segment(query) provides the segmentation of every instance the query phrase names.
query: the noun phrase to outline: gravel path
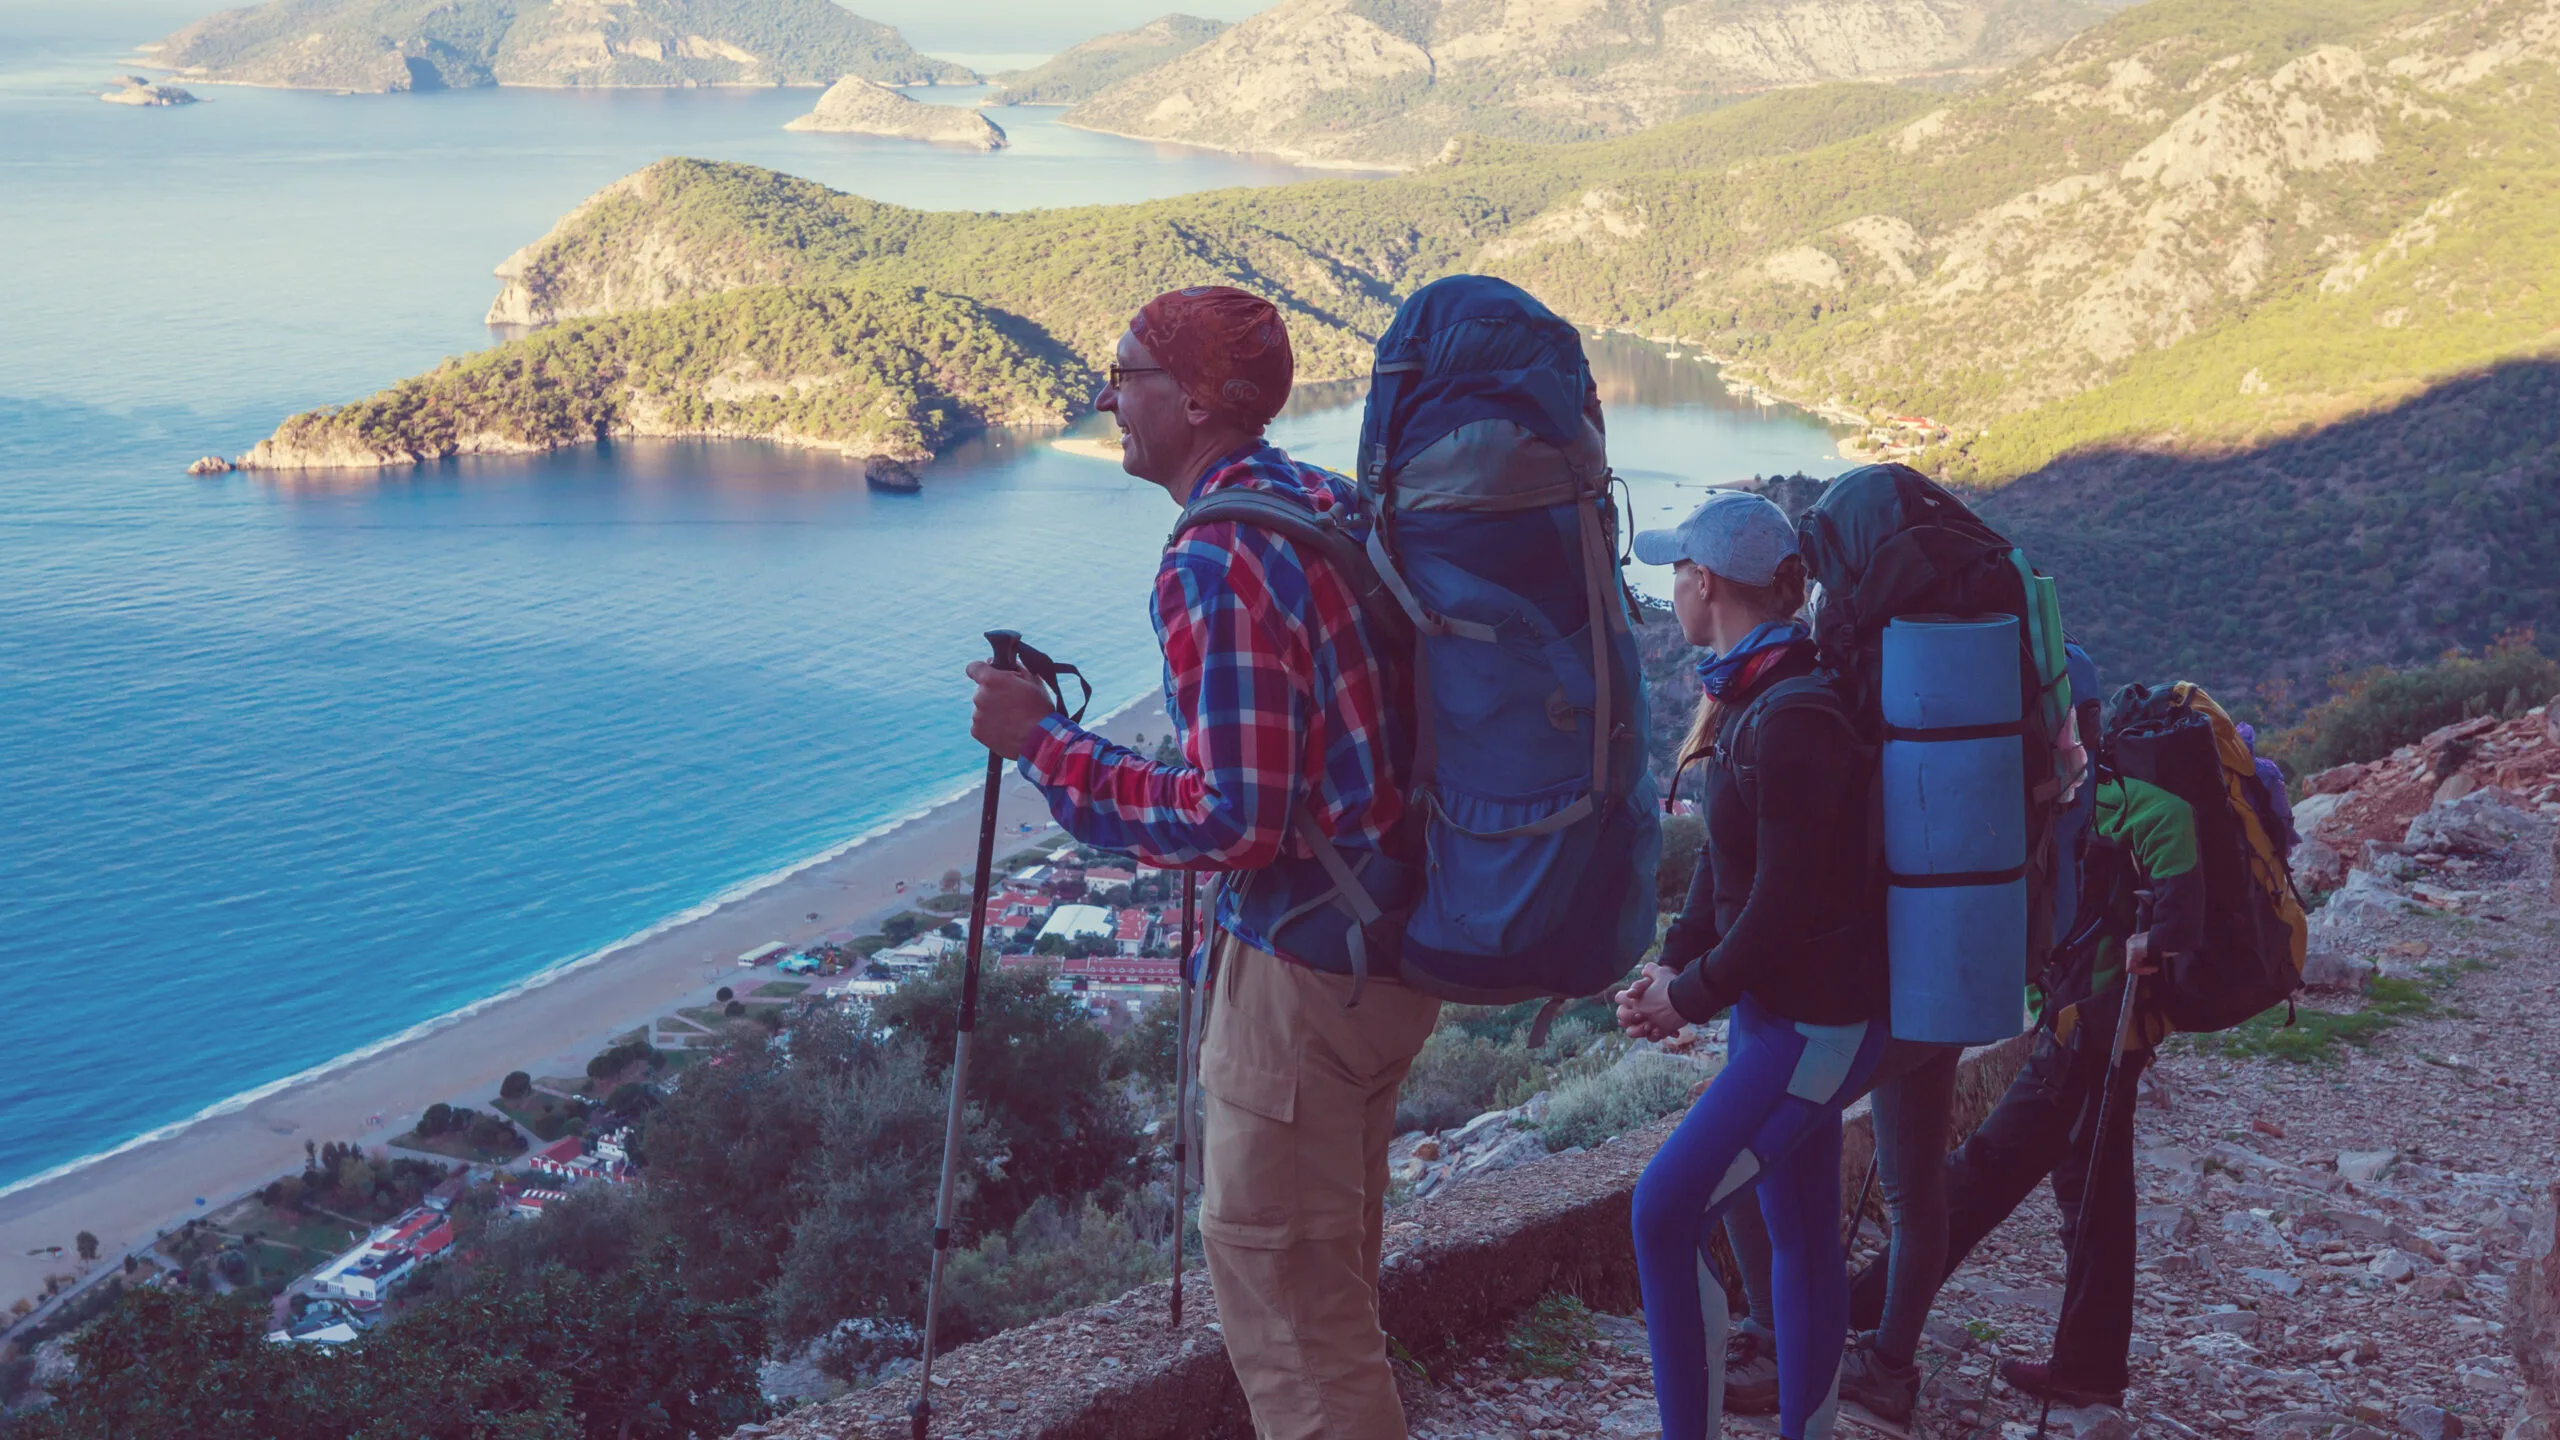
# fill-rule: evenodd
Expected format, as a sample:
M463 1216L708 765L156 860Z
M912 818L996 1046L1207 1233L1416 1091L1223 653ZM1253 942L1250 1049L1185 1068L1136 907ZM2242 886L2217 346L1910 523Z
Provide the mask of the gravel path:
M2312 1046L2316 1017L2288 1034L2310 1057L2287 1059L2179 1038L2159 1061L2139 1112L2140 1271L2131 1391L2124 1411L2056 1412L2053 1434L2083 1439L2245 1435L2257 1440L2500 1437L2519 1403L2515 1364L2504 1339L2508 1285L2536 1189L2560 1174L2560 905L2554 905L2553 817L2536 807L2503 853L2462 862L2458 909L2369 914L2353 937L2390 979L2372 997L2317 997L2321 1015L2370 1010L2380 1029ZM2064 1261L2049 1193L2040 1191L1943 1291L1921 1358L1934 1372L1911 1434L2001 1440L2033 1434L2037 1407L1990 1377L1999 1356L2042 1356L2059 1303ZM1417 1439L1657 1435L1640 1319L1600 1315L1567 1348L1569 1375L1522 1379L1499 1352L1409 1379L1408 1399Z

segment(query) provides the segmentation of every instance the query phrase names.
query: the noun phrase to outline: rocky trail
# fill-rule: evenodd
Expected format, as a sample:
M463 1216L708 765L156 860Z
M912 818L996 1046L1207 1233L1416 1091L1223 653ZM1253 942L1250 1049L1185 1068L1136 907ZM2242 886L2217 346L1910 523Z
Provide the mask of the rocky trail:
M2263 1020L2221 1037L2173 1039L2146 1083L2139 1112L2139 1280L2131 1386L2123 1410L2056 1411L2051 1433L2076 1440L2208 1436L2275 1440L2550 1439L2546 1421L2533 1419L2509 1326L2551 1334L2552 1273L2533 1268L2553 1247L2547 1203L2560 1169L2560 914L2553 849L2560 822L2544 763L2514 789L2465 767L2560 759L2540 711L2501 726L2475 724L2450 752L2423 744L2339 784L2319 814L2328 852L2360 846L2364 862L2333 883L2347 904L2316 918L2314 948L2338 989L2311 992L2290 1028ZM1640 1317L1601 1313L1407 1379L1414 1434L1425 1439L1658 1435ZM1920 1357L1930 1376L1911 1435L2002 1440L2033 1434L2038 1406L1992 1377L2002 1356L2042 1358L2059 1308L2065 1260L2049 1192L2040 1191L1945 1287ZM1899 1433L1847 1419L1842 1434Z

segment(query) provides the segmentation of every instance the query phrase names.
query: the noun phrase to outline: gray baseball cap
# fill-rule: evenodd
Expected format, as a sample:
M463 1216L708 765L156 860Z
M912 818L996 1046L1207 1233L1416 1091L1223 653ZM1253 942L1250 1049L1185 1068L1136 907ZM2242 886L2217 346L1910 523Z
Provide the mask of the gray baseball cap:
M1778 505L1761 496L1736 489L1714 492L1675 528L1639 531L1631 543L1635 558L1645 564L1670 565L1686 559L1717 575L1748 586L1769 585L1784 557L1798 552L1796 532Z

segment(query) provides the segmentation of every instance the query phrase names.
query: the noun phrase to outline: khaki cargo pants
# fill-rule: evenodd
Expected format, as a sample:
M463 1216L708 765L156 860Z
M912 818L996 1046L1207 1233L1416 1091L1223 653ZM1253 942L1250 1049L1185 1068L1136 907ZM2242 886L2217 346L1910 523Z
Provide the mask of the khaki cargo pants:
M1201 1230L1227 1350L1263 1440L1404 1440L1406 1427L1379 1320L1376 1288L1389 1147L1400 1081L1437 1020L1439 1002L1398 983L1371 978L1348 1010L1351 983L1222 938L1199 1061L1205 1112Z

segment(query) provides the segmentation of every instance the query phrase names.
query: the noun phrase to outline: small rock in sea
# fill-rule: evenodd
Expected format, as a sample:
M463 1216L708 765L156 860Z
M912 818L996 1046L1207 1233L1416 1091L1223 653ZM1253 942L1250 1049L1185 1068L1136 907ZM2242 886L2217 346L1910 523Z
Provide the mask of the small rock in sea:
M196 460L187 469L188 474L197 476L221 474L233 471L235 467L229 460L217 455L207 455Z
M865 462L865 481L871 488L896 493L919 493L921 488L919 479L910 467L894 459L883 456L871 456Z
M198 98L180 87L153 83L139 76L125 75L116 77L118 87L103 94L100 98L110 103L142 107L169 107L196 103Z

